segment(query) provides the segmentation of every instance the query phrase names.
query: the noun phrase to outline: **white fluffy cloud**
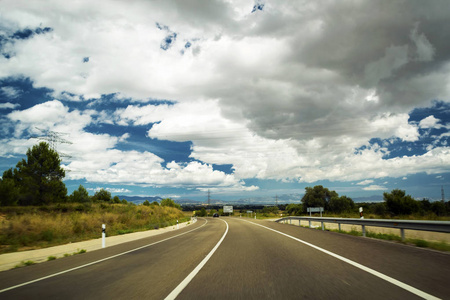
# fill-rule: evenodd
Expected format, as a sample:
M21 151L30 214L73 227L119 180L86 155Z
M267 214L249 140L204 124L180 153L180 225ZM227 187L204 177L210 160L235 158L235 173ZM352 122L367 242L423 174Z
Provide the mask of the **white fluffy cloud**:
M374 182L373 180L367 179L368 180L364 180L356 184L359 185L366 185L370 184Z
M52 89L56 100L40 104L23 111L13 111L7 117L16 123L15 133L18 138L25 130L37 135L36 127L69 133L75 144L61 147L64 151L74 153L74 159L68 166L71 178L81 178L78 172L84 170L88 180L163 185L201 184L243 188L245 178L284 179L312 182L318 180L360 180L390 176L402 176L419 172L437 173L449 170L449 147L432 145L424 155L386 159L387 149L382 145L368 145L372 138L417 142L420 138L419 129L437 128L439 120L430 115L417 124L408 121L412 108L428 106L432 100L449 101L450 33L446 26L450 11L441 9L447 2L443 0L427 4L412 2L406 11L402 3L382 0L383 12L374 1L305 2L301 5L283 1L164 1L112 1L78 2L2 0L0 7L4 12L0 25L6 37L23 28L51 27L52 31L27 38L8 41L4 46L12 58L0 57L0 78L28 76L35 86ZM149 137L174 141L193 141L191 157L199 161L185 165L175 162L163 167L160 157L148 152L118 151L115 147L119 141L126 141L127 135L115 136L87 133L82 128L94 122L133 126L154 124L148 132ZM131 101L130 105L109 115L105 112L69 110L61 101L81 101L115 93L117 101ZM213 170L210 164L233 164L233 175ZM176 104L147 105L149 99L171 100ZM168 33L172 36L166 49L161 48L162 42L167 42ZM5 108L17 108L5 103ZM8 88L3 93L14 93Z
M377 185L369 185L371 186L364 187L363 190L368 191L373 191L386 190L386 187Z
M211 165L194 161L187 164L181 164L174 162L168 163L166 167L163 166L164 160L152 153L147 152L125 151L114 149L119 141L124 142L129 136L128 132L118 137L107 134L95 134L87 132L83 129L94 122L92 116L98 113L91 110L80 112L75 110L70 112L68 108L58 100L53 100L22 111L13 111L7 117L15 123L17 139L11 139L6 143L10 146L4 148L2 155L9 153L24 153L36 140L24 140L23 136L30 136L41 137L48 134L47 129L55 132L59 137L72 143L58 143L58 151L71 157L62 163L67 171L67 179L85 179L91 182L99 182L117 184L137 184L147 186L165 186L201 188L214 187L227 188L244 191L257 189L253 186L247 187L243 181L238 179L233 175L214 170Z
M420 121L419 126L421 128L427 129L432 128L439 128L442 126L438 124L440 120L439 120L432 115L425 118Z
M369 138L348 135L344 138L334 139L330 136L326 141L323 137L305 139L303 143L288 139L271 139L260 137L248 129L245 123L234 122L224 117L216 101L201 101L197 102L155 106L151 105L145 106L131 105L124 109L117 110L115 115L117 124L138 124L143 125L157 122L148 132L149 137L175 141L193 141L191 157L210 164L232 164L236 178L284 179L311 182L324 179L335 180L358 180L364 178L380 178L388 176L399 176L419 172L436 173L443 172L450 161L448 148L436 148L421 156L417 156L386 159L387 149L376 145L355 153L354 149L366 143ZM408 115L383 115L367 123L365 130L369 136L384 138L396 137L406 141L416 141L418 137L417 127L408 123ZM359 184L370 184L373 180L365 180Z

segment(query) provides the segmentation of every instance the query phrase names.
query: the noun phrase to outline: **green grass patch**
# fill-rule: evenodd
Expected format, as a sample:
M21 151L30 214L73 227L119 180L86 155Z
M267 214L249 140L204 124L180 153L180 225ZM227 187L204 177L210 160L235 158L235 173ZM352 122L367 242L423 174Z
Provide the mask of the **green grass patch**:
M387 240L392 241L401 241L401 237L397 235L393 234L375 233L368 231L366 233L366 237L374 238L379 239Z
M429 246L429 242L425 241L426 240L414 239L413 242L417 247L423 247L425 248Z
M29 260L27 261L23 261L19 264L15 266L15 268L19 268L27 266L33 265L36 263L33 261Z
M77 252L74 252L73 255L76 255L85 253L88 251L85 249L77 249Z
M47 258L47 262L48 261L56 260L58 258L55 256L50 256Z

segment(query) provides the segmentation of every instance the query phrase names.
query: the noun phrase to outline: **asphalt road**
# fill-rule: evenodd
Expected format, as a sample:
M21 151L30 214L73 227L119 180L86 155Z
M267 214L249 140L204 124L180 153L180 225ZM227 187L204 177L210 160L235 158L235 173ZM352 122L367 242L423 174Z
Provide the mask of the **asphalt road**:
M404 299L437 298L450 299L450 258L449 254L387 242L265 221L234 218L201 219L191 226L172 232L92 252L18 269L0 272L0 299L164 299L175 290L177 299L377 299ZM181 282L186 284L179 288ZM207 255L210 259L205 263Z

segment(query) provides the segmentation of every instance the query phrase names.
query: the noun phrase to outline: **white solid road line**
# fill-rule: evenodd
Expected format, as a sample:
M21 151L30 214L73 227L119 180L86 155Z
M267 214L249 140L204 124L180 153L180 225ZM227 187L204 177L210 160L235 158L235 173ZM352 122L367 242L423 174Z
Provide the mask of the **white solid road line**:
M416 295L425 299L441 299L434 296L413 287L381 273L351 260L329 251L297 238L271 228L246 220L241 220L258 226L259 226L272 231L290 238L313 248L329 255L360 269L369 273L379 278L389 282Z
M201 228L209 222L205 219L206 222L202 225L201 226L181 234L176 235L172 237L164 239L160 241L156 242L140 247L121 253L102 259L83 265L63 271L56 273L43 277L30 281L17 285L0 290L0 294L1 293L17 288L31 284L37 282L50 278L70 272L99 263L105 261L124 255L135 251L149 247L156 244L181 236Z
M164 299L166 300L171 300L175 299L190 282L198 273L208 261L214 253L218 248L225 238L228 232L229 227L227 222L221 219L220 220L226 223L226 230L224 234L220 240L216 245L210 252L200 263L179 285Z

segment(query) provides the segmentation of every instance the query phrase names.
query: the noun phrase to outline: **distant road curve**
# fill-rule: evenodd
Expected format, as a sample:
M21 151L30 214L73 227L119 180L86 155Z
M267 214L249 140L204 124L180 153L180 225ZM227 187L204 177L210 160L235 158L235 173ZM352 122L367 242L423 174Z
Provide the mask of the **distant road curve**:
M56 260L24 268L0 272L0 299L34 299L38 298L53 299L176 299L273 299L277 298L294 299L347 299L351 298L364 299L384 298L391 299L449 299L450 254L386 242L265 221L234 218L209 218L203 219L189 227L165 234L76 256ZM17 285L58 273L60 274L21 286ZM71 272L59 273L72 268Z

